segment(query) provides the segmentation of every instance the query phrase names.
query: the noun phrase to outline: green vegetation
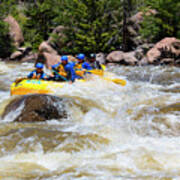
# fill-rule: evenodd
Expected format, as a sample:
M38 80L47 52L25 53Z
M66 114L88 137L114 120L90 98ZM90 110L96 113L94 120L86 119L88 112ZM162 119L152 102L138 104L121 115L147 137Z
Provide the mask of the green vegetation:
M180 1L178 0L147 0L146 2L145 0L145 5L143 8L145 14L150 10L148 9L153 9L157 11L157 14L148 16L146 15L145 16L144 22L142 23L142 27L141 31L142 35L146 38L148 38L153 42L160 40L165 37L175 37L180 38Z
M9 32L8 28L9 28L8 24L3 21L3 20L9 13L14 12L15 12L15 6L13 4L12 0L8 1L3 0L5 1L0 2L0 56L1 58L5 58L9 56L13 51L15 48L8 32ZM12 6L9 5L11 4Z
M65 40L70 44L69 48L71 53L84 52L84 53L95 52L104 51L102 52L107 52L112 50L121 43L122 39L120 29L120 22L122 19L121 11L122 9L122 5L120 1L114 0L84 0L80 1L76 0L72 0L71 3L65 5L63 17L60 13L55 19L55 23L64 25L68 28L65 33L67 37L71 37Z
M13 43L8 34L8 25L2 21L9 14L13 15L19 23L23 31L25 40L25 44L31 45L34 50L36 50L41 42L48 39L51 35L52 39L52 44L59 53L70 53L75 54L79 52L89 53L92 52L109 52L120 47L126 43L128 39L125 26L128 24L128 18L139 11L143 11L145 17L142 23L140 33L143 38L147 38L151 42L155 42L165 37L170 36L180 38L180 4L179 0L35 0L37 1L31 0L26 1L20 0L2 0L0 3L0 57L7 57L14 49ZM59 25L66 27L60 40L56 34L52 34L52 31ZM150 8L157 11L157 14L146 15ZM59 47L59 41L66 45L66 46Z

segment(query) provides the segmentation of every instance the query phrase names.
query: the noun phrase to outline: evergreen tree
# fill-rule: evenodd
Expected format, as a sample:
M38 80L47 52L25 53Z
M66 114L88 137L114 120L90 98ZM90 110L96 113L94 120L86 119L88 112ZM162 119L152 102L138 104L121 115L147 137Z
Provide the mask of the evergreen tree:
M25 41L31 42L29 43L32 44L33 49L37 49L41 42L47 39L54 26L53 25L53 19L56 15L55 11L54 11L56 7L56 0L37 0L33 3L28 3L25 12L25 16L26 14L27 19L25 23L24 28Z
M71 0L66 2L63 7L64 7L64 12L54 19L57 24L64 24L67 28L65 33L67 38L65 39L66 43L71 44L71 48L62 50L68 53L74 53L83 52L87 53L92 52L100 52L98 51L108 52L116 48L121 42L121 38L119 29L120 29L121 14L119 10L121 7L121 2L114 0Z
M26 44L32 45L33 49L36 50L41 42L48 39L54 28L60 25L65 26L64 36L61 37L62 44L67 45L63 49L58 49L59 53L70 53L75 54L81 52L87 53L94 52L103 52L107 53L115 49L119 49L124 44L128 51L129 49L129 45L132 46L129 40L130 36L127 34L126 25L129 25L128 18L139 11L144 11L145 16L141 28L140 32L144 38L148 38L149 42L155 42L167 36L172 36L180 38L180 4L179 0L124 0L124 7L123 4L123 0L27 0L29 1L21 0L1 0L0 5L0 49L1 57L7 57L13 50L13 44L8 34L8 25L3 20L9 13L18 20L23 31ZM54 39L52 44L56 45L60 38L56 35L51 35ZM156 10L158 14L150 14L148 13L150 9ZM124 8L124 23L123 25L123 6Z
M162 38L172 36L179 38L180 38L180 1L178 0L147 0L145 3L146 7L144 9L145 15L145 19L143 23L142 22L142 27L141 32L144 37L149 39L151 41L155 42L162 39ZM147 14L149 11L149 9L152 9L157 11L157 14L153 15L152 13L151 15Z
M10 0L12 1L2 1L0 4L0 57L3 58L9 57L10 54L14 51L15 47L14 47L12 39L10 37L9 32L9 28L8 24L4 22L4 18L11 12L12 12L13 9L15 9L15 6L13 6L14 1ZM11 4L12 6L9 5Z

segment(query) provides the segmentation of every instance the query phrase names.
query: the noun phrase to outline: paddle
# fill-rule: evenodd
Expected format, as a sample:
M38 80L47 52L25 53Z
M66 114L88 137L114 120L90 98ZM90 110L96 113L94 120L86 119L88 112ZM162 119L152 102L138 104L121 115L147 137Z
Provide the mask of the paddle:
M102 70L94 69L92 70L88 70L85 72L89 72L96 75L103 76L104 75L104 71Z
M56 70L52 69L53 72L65 81L68 81L65 77L59 74Z
M26 80L30 78L24 77L21 78L19 78L15 80L15 84L17 85L18 84L23 80Z
M124 86L126 85L126 81L121 79L111 79L111 81L117 84L121 84L119 85Z
M110 81L114 83L119 84L122 86L125 86L126 85L126 81L121 79L114 79L106 78L102 78L105 80Z
M113 83L119 84L123 86L125 86L126 85L126 81L121 79L117 79L116 77L116 79L112 79L107 77L104 77L102 78L108 81L115 82ZM86 71L96 75L103 76L104 75L104 71L103 70L93 69L94 70L90 70Z

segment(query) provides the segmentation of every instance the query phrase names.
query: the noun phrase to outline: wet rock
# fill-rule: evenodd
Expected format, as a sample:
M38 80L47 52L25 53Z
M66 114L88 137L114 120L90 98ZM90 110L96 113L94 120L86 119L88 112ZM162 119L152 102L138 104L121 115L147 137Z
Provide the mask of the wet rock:
M31 54L24 56L26 57L21 58L21 62L35 62L38 56L37 53L29 53Z
M160 63L163 64L174 64L174 59L172 58L165 58L163 59L162 59Z
M18 47L24 42L24 38L20 27L17 21L10 15L3 20L9 24L9 28L10 32L9 32L11 37L14 41L15 46Z
M32 50L32 48L30 47L21 47L16 49L18 50L16 51L12 54L11 53L10 60L15 61L27 62L31 61L31 62L36 60L37 58L37 53L33 53Z
M100 53L96 54L96 60L100 62L101 64L105 64L106 60L105 58L105 54L103 53Z
M147 65L148 65L148 62L146 57L144 57L139 61L138 65L142 66Z
M111 63L118 63L124 58L123 54L125 53L121 51L114 51L110 53L106 58L107 61Z
M147 52L147 55L148 63L153 64L161 64L161 60L165 59L166 58L174 59L174 64L177 62L175 62L180 56L180 40L177 39L173 37L170 38L168 37L166 38L165 38L159 42L151 49Z
M135 52L126 52L126 53L122 51L114 51L112 52L108 55L106 59L107 59L107 62L114 63L118 63L126 65L135 65L139 62L138 61L135 56Z
M23 122L37 122L49 120L54 119L59 119L66 118L68 113L67 114L67 109L66 105L67 99L65 98L61 98L53 96L47 95L29 95L25 96L22 96L15 99L6 107L4 112L2 116L2 118L8 117L9 114L13 113L13 117L12 115L14 121Z
M21 52L25 55L29 54L32 50L32 48L30 47L19 47L17 50Z
M142 54L143 52L144 57L150 49L154 47L154 44L152 43L145 43L143 44L138 46L135 50L136 51L141 51Z
M12 55L11 53L10 60L16 60L20 59L23 55L23 53L19 51L15 51Z
M144 52L142 48L138 48L134 51L136 59L140 60L143 59L144 55Z

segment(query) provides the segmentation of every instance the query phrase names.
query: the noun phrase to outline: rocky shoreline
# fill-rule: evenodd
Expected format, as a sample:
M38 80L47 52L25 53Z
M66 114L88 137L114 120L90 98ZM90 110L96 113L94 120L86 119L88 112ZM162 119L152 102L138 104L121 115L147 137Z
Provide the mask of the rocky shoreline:
M123 52L120 48L117 50L113 51L108 54L101 53L97 53L96 59L102 63L106 64L110 63L122 65L128 65L132 66L139 65L171 65L180 66L180 40L174 37L167 37L163 39L155 44L149 43L148 41L138 40L139 34L138 35L139 24L142 20L142 14L138 13L130 19L132 25L129 25L127 29L129 36L129 38L132 44L133 50L127 52ZM5 20L10 26L10 34L14 41L16 47L16 51L11 54L9 58L5 59L5 61L33 62L40 61L46 64L47 68L48 67L58 62L61 55L57 52L55 48L51 37L46 41L42 42L39 47L38 52L33 52L31 47L25 47L21 45L25 43L24 42L23 34L20 27L18 23L12 16L8 16ZM63 44L61 42L61 37L64 37L63 32L64 28L63 26L59 26L54 29L53 33L57 34L59 37L58 49L62 48ZM70 56L69 57L72 61L76 57Z

